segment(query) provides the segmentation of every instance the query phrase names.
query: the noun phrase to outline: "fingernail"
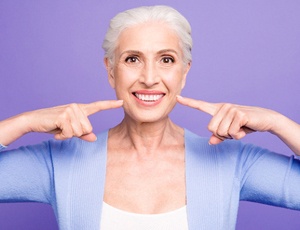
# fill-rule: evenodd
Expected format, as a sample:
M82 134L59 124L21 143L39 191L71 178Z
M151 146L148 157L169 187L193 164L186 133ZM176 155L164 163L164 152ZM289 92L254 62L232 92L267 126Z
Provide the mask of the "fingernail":
M180 95L176 95L177 98L184 98Z

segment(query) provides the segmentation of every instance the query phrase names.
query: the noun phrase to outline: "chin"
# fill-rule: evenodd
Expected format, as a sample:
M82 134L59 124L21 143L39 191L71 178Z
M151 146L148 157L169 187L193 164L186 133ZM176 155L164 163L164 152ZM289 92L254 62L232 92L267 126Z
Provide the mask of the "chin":
M143 111L145 112L135 113L125 113L127 117L130 117L130 119L135 121L138 123L153 123L161 121L168 118L168 114L164 113L159 113L152 111Z

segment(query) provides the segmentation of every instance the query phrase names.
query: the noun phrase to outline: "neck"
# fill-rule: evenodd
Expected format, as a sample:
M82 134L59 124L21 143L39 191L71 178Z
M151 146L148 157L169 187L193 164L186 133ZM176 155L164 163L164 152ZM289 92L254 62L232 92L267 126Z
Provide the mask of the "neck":
M182 139L183 133L183 129L173 123L168 117L162 120L154 122L140 123L135 122L125 117L123 121L119 125L114 128L110 130L109 137L118 137L121 142L122 140L122 147L124 147L140 154L150 154L158 152L157 150L173 145L182 144L178 142Z

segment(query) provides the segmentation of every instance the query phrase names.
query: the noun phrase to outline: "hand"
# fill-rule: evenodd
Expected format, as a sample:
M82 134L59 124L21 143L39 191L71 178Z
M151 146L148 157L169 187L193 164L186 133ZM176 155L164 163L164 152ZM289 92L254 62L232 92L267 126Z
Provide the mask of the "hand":
M257 131L268 131L272 132L275 128L276 124L276 118L278 117L278 113L274 111L262 108L257 107L234 105L236 104L220 103L209 103L204 101L178 96L177 101L182 104L199 110L209 114L213 116L207 128L213 133L209 141L210 144L217 144L221 142L226 139L241 139L249 133Z
M54 138L61 140L67 139L73 137L78 137L84 140L89 141L96 141L96 135L92 131L92 126L88 118L91 115L100 111L109 109L118 108L123 105L123 101L112 100L110 101L99 101L88 104L72 104L60 106L28 112L24 114L28 129L27 132L38 132L51 133L55 134Z
M96 136L92 131L92 126L88 118L88 116L103 110L118 108L123 105L123 100L111 100L109 101L100 101L87 104L72 104L37 110L24 113L15 116L2 121L0 121L0 143L3 145L8 145L28 132L38 132L51 133L55 134L55 138L61 140L67 139L73 137L78 137L87 141L96 141Z

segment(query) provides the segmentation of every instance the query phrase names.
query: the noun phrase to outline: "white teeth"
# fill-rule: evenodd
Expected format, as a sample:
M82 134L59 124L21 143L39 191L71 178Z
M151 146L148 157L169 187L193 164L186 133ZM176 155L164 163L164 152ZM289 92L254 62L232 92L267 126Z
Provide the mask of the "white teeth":
M152 95L145 94L141 94L135 93L135 96L140 99L140 100L145 101L151 102L159 100L162 96L163 98L163 94L159 94L155 95L151 94Z

